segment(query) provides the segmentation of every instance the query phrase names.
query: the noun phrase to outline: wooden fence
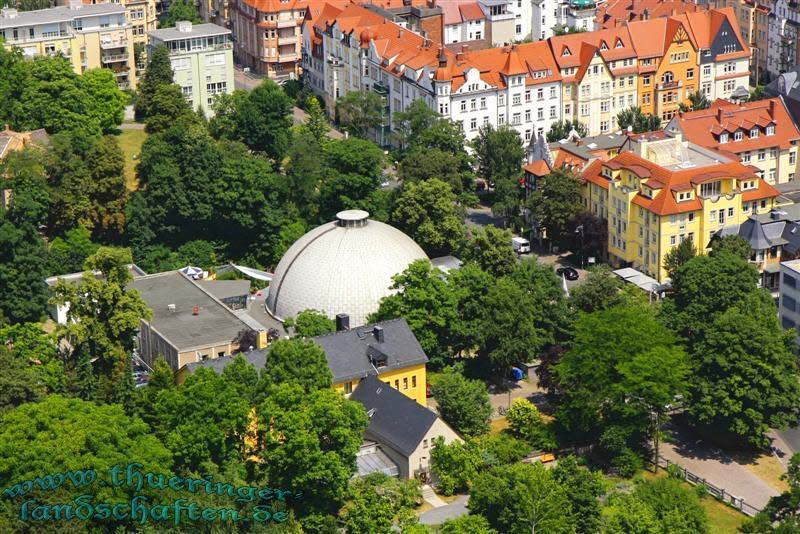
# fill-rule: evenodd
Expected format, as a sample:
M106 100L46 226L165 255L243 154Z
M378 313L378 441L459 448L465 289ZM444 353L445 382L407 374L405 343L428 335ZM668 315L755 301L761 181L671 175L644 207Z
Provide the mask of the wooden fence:
M738 497L728 492L723 488L718 487L689 471L680 465L660 456L659 459L659 466L683 479L693 485L703 485L712 496L725 503L739 510L743 513L749 516L753 516L762 510L755 507L746 502L742 497Z

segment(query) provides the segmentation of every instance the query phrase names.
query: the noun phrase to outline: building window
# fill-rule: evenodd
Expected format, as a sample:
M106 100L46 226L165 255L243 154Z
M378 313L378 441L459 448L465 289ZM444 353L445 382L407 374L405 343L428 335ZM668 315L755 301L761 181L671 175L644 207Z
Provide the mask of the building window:
M590 113L590 108L589 104L581 104L580 111L581 116L588 116Z
M521 95L519 94L514 94L512 97L512 104L516 106L521 104Z
M544 108L538 108L537 111L537 120L543 120L544 118Z
M605 133L609 131L609 121L601 121L600 126L601 133Z
M665 84L669 84L673 82L674 78L672 72L668 71L662 75L662 83Z
M766 135L774 135L775 131L775 126L773 125L768 125L766 129Z
M758 161L764 161L766 158L766 151L762 149L763 150L759 150L758 157Z
M344 385L344 393L347 394L351 394L353 390L352 383L352 382L347 381Z
M758 136L758 127L750 129L750 135L749 133L750 138L757 138Z
M706 76L710 76L711 74L711 65L704 65L703 68L703 75Z
M739 130L737 130L734 134L734 141L741 141L743 138L743 132Z
M409 378L405 377L403 379L403 390L407 390L408 388L408 379Z
M477 119L475 118L471 118L470 121L470 130L472 131L477 130Z
M781 303L784 308L793 312L797 309L797 304L794 298L784 294L781 299Z
M693 68L689 68L686 72L686 78L689 79L693 79L694 77L694 70Z
M525 122L531 122L531 114L530 110L526 110L525 113Z

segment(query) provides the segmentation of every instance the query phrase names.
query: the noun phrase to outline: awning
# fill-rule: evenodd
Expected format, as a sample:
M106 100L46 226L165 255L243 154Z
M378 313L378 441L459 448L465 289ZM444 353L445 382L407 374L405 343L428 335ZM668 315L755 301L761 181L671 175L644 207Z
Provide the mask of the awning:
M230 264L237 270L249 277L260 280L268 281L272 281L273 274L268 272L247 267Z
M648 292L656 292L665 290L668 286L667 284L661 285L653 278L639 271L632 268L622 268L611 272L623 279L626 282L635 285L641 289Z

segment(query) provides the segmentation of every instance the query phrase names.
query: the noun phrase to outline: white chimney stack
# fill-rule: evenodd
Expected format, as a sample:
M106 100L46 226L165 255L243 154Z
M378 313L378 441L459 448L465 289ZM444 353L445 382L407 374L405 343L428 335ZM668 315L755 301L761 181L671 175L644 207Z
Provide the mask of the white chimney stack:
M179 21L177 22L176 23L176 28L179 32L184 33L190 33L192 29L192 23L189 21Z

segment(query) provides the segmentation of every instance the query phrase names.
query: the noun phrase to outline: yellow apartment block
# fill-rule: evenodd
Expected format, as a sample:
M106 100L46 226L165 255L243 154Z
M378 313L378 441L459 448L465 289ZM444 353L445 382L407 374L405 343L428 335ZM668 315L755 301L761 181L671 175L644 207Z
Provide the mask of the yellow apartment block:
M608 250L611 263L621 267L632 267L664 282L668 277L663 265L666 254L686 238L693 241L699 254L705 253L710 240L721 228L741 224L752 215L765 214L771 210L778 191L757 175L752 168L736 160L683 140L679 134L672 136L663 131L632 136L623 146L621 153L608 161L594 160L581 175L585 183L585 201L592 212L601 217L605 207L608 226Z
M79 0L71 0L69 5L34 11L20 12L15 9L7 8L0 10L0 40L6 48L19 48L26 57L61 54L70 61L75 72L79 75L92 68L109 68L114 74L120 87L135 89L137 81L134 56L134 44L132 27L126 19L126 8L118 4L85 5Z

